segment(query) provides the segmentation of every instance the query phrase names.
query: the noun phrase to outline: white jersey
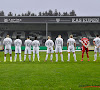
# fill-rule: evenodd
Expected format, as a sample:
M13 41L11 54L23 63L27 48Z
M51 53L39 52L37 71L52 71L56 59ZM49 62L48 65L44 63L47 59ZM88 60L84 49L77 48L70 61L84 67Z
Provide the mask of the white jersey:
M29 39L27 39L27 41L26 39L24 43L26 48L31 48L32 44L32 41Z
M56 37L55 46L58 47L62 47L63 49L63 39L58 37L57 39Z
M100 46L100 38L98 37L97 37L93 40L98 48L99 44Z
M71 38L70 37L67 41L68 44L69 42L69 46L72 46L70 47L74 46L75 42L76 44L75 39Z
M36 54L34 53L39 54L39 48L40 44L38 40L34 40L32 43L33 47L33 54Z
M18 39L17 38L14 42L15 48L20 48L22 44L22 40Z
M48 40L45 42L45 46L48 48L53 48L54 44L54 42L53 41L49 39L50 40Z
M75 52L74 46L75 42L76 44L75 39L71 38L70 37L67 41L68 45L69 43L68 48L68 52L72 52L70 51Z
M26 39L28 40L25 40L24 45L25 43L25 54L31 54L31 50L32 42L30 39Z
M12 39L10 38L5 38L3 42L4 46L5 44L5 49L11 49Z
M34 40L32 43L33 48L36 48L40 46L40 44L38 40Z

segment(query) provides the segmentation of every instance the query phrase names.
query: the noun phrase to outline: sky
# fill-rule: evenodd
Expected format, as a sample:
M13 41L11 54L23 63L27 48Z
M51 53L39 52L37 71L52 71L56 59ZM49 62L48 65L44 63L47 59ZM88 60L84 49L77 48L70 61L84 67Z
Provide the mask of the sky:
M41 11L41 12L46 11L50 9L54 11L56 9L61 12L66 12L67 10L68 14L71 10L75 10L75 11L78 17L79 16L100 16L100 0L0 0L0 11L3 10L6 14L7 15L10 11L17 14L26 13L28 10L37 14L37 13Z

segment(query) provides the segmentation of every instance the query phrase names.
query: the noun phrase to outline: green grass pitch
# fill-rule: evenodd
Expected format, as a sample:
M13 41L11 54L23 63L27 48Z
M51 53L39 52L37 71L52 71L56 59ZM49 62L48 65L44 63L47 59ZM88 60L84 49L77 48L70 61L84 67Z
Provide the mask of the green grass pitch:
M55 54L54 53L53 60L54 62L50 62L50 54L47 62L44 62L46 54L46 52L40 52L40 58L41 62L38 62L36 57L35 62L29 62L27 58L26 62L19 62L18 58L17 61L18 62L9 62L9 55L7 55L7 62L5 63L3 62L4 54L3 52L0 52L0 86L0 90L100 90L100 88L93 87L87 88L81 88L84 86L100 86L100 58L98 54L98 58L96 62L93 62L94 58L94 53L92 50L90 53L89 51L90 58L90 62L87 61L86 54L84 56L84 60L83 62L79 61L81 60L81 52L76 52L78 62L74 62L73 54L71 52L71 60L72 61L68 62L67 61L68 56L67 58L68 53L67 52L63 52L64 60L64 62L61 62L60 55L59 56L59 61L57 62L55 62ZM22 52L22 61L24 57L24 52ZM13 61L14 59L14 51L13 53Z

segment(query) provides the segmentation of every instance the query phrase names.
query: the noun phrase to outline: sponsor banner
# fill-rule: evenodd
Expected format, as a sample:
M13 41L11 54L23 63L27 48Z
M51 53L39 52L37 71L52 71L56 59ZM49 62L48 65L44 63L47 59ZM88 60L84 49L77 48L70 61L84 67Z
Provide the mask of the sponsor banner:
M46 50L48 49L44 46L40 46L40 50ZM77 46L76 48L76 52L77 50L80 51L81 51L81 47L79 46ZM94 46L89 46L89 50L94 50ZM63 49L63 51L67 51L67 47L64 46ZM21 50L25 50L25 46L23 46L22 45ZM0 50L3 50L3 46L0 46ZM12 46L12 50L15 50L15 46ZM31 47L31 50L33 50L33 47Z
M72 18L72 22L75 23L99 23L100 19L99 21L99 18Z
M96 16L94 17L90 16L92 17L78 16L50 16L52 17L48 16L47 17L45 16L46 17L40 16L42 17L38 16L31 17L27 16L19 16L21 17L17 16L12 16L6 17L8 16L4 16L2 17L1 15L0 19L0 23L100 23L100 17Z
M9 22L14 23L18 23L22 21L22 19L20 18L4 18L4 22L6 23Z
M40 50L46 50L48 49L44 46L40 46ZM81 47L77 46L76 49L77 50L81 50ZM25 46L23 46L22 45L21 50L25 50ZM67 50L67 46L66 48L64 45L63 50ZM15 50L15 46L12 46L12 50ZM33 47L30 49L33 50Z

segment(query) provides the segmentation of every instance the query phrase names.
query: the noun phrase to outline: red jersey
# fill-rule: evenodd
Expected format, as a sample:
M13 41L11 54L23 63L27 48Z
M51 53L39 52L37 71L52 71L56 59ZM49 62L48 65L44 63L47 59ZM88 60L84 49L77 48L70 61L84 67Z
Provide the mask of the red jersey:
M82 38L81 40L86 46L88 44L89 40L88 38Z

